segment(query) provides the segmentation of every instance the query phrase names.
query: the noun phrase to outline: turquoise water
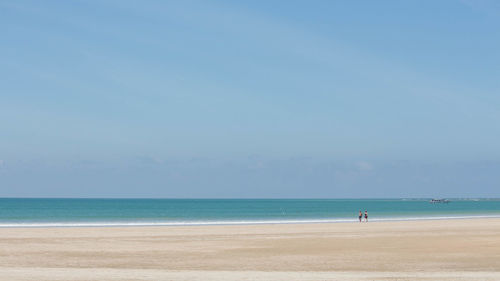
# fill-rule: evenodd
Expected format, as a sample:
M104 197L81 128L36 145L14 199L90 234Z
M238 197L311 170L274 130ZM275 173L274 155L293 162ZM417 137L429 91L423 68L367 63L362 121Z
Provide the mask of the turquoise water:
M8 199L0 199L0 227L31 226L88 226L151 225L189 225L212 224L246 224L269 223L318 222L343 222L356 221L359 210L368 210L370 221L394 220L437 219L475 217L500 217L500 199L454 200L447 204L431 204L428 199L417 200L393 199L379 199L375 200L361 199L200 199Z

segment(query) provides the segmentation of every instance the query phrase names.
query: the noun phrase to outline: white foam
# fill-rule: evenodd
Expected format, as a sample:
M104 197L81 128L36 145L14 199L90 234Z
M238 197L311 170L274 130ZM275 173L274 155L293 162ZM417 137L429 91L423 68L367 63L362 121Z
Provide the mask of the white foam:
M52 227L134 227L157 226L192 226L215 225L250 225L273 224L303 224L326 223L351 223L360 222L356 219L348 218L338 218L336 219L310 219L288 220L250 220L234 221L230 220L224 221L168 221L136 222L138 221L130 222L121 221L111 222L27 222L5 223L0 223L0 228L29 228ZM440 220L463 219L496 218L500 218L500 215L479 215L467 216L439 216L417 217L396 217L370 218L369 222L400 221Z

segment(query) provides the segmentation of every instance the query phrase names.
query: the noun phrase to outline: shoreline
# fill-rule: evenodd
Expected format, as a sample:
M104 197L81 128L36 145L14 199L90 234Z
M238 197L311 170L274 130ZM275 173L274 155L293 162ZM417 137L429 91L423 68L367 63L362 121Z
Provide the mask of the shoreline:
M336 219L327 219L281 220L260 220L238 221L183 221L161 222L143 222L139 221L125 222L45 222L41 223L37 222L29 223L0 223L0 229L19 228L85 228L90 227L103 228L110 227L114 228L119 227L171 227L194 226L219 226L246 225L250 226L255 225L276 225L325 224L343 224L360 223L357 219L340 218ZM448 216L407 217L393 217L369 218L369 223L394 222L429 221L464 220L489 219L500 219L500 214L496 215L470 215Z

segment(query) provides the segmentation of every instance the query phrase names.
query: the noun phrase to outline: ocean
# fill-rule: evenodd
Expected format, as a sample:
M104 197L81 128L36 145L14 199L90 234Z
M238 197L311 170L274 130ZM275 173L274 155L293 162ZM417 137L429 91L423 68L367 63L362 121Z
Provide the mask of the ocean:
M450 199L450 203L431 204L428 199L54 199L27 199L1 198L0 203L0 227L53 227L76 226L114 226L201 225L290 223L357 222L358 212L368 210L370 221L407 220L440 219L452 219L476 217L500 217L500 199Z

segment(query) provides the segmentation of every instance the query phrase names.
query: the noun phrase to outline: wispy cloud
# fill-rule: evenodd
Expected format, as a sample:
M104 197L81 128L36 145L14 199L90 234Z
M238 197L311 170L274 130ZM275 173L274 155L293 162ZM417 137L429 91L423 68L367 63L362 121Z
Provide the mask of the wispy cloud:
M461 0L460 2L471 8L485 13L490 15L494 15L498 16L500 13L500 2L495 0Z
M366 161L360 161L356 163L357 168L361 171L369 171L373 170L373 165L370 163Z

